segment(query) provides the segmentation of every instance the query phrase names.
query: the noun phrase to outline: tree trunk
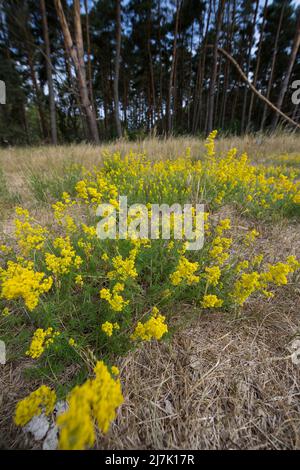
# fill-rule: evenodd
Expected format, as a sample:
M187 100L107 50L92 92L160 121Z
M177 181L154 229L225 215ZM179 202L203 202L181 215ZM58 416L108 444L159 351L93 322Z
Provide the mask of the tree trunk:
M74 20L75 44L74 44L66 18L62 7L61 0L54 0L56 9L63 33L67 51L73 62L77 78L82 107L86 115L89 128L93 140L97 145L100 142L96 118L93 112L89 96L86 77L86 72L84 60L84 53L82 32L80 10L80 0L74 0L73 4L74 6Z
M42 16L43 28L43 33L44 37L46 58L47 78L49 93L50 114L51 132L51 139L53 145L57 145L57 128L56 115L54 94L54 90L52 72L51 52L50 47L49 33L47 17L46 10L45 0L40 0Z
M122 132L120 119L119 112L119 78L120 64L121 42L121 0L116 0L116 50L115 65L114 88L114 95L115 115L115 119L118 138L122 138Z
M151 108L151 129L154 125L155 128L156 118L156 97L155 84L154 77L153 62L151 50L151 5L149 8L147 22L147 49L149 60L149 67L150 77L149 75L151 94L150 92L151 99L151 103L149 103Z
M87 0L84 0L85 13L86 21L85 28L86 26L86 33L87 53L87 57L88 69L87 67L88 75L88 82L89 94L92 107L95 118L96 120L96 111L94 99L93 84L92 64L91 59L91 51L90 30L90 24L89 19L88 4Z
M256 87L261 59L261 51L263 42L264 32L267 15L268 0L265 0L265 2L263 12L263 19L261 27L261 33L260 35L258 48L257 55L257 60L253 81L253 86ZM251 124L252 113L254 102L255 95L251 93L251 96L248 114L248 120L247 125L246 132L249 132Z
M214 45L213 56L213 63L211 79L209 95L208 112L207 134L209 134L213 129L214 106L215 104L215 90L217 75L218 48L219 37L220 35L222 23L225 0L219 0L216 24L216 36Z
M36 77L31 49L29 44L27 51L27 55L31 78L36 95L36 100L38 111L39 118L40 122L40 127L43 139L48 141L48 131L47 127L46 120L43 108L42 100L41 95L42 97L42 92Z
M278 45L282 24L284 12L287 2L287 0L285 0L282 7L279 21L275 40L273 56L272 57L271 69L269 78L268 82L267 93L266 97L269 101L272 87L276 61L278 49ZM263 110L263 114L260 129L262 133L264 129L267 116L268 107L266 103Z
M248 53L246 72L246 75L249 76L250 69L251 63L251 53L253 45L255 34L256 23L259 5L259 0L256 0L256 4L254 14L252 26L251 37L250 37ZM248 92L248 88L246 85L245 90L243 104L242 116L241 127L241 133L243 133L245 128L246 117L247 101Z
M298 15L296 31L294 39L292 51L290 57L288 68L284 79L276 105L277 108L281 110L283 102L288 86L290 78L296 59L297 55L300 45L300 12L299 10ZM274 131L278 123L279 117L277 113L274 117L272 126Z
M177 0L176 7L176 11L175 28L174 35L173 48L171 68L170 74L169 85L167 105L167 135L171 135L172 131L172 102L174 97L175 75L176 60L177 50L177 40L178 32L179 20L181 5L181 0Z
M221 122L220 126L223 130L225 125L226 109L228 96L228 92L227 92L229 84L230 70L228 61L226 61L224 76L224 90L221 111ZM228 52L231 53L233 46L232 41L234 33L235 28L236 16L236 0L233 0L231 20L230 22L230 10L228 13L228 23L231 24L228 36ZM230 8L230 2L229 5Z

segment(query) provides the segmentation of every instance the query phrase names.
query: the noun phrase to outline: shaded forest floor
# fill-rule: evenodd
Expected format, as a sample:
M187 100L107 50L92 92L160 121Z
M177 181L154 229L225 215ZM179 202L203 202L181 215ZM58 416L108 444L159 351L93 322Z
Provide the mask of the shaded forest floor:
M119 363L125 402L106 437L98 439L97 448L111 449L300 449L300 365L293 364L291 357L293 340L300 337L300 318L299 314L300 286L295 283L283 289L272 299L250 301L240 317L234 317L216 312L209 314L199 312L198 319L182 327L169 342L145 344L140 350L130 354ZM88 168L101 161L101 149L85 145L67 147L0 150L0 167L3 171L6 188L0 188L2 224L1 231L8 233L12 230L12 207L19 201L45 220L50 201L39 202L36 197L40 194L36 184L28 184L33 174L48 178L60 176L64 180L68 175L63 173L70 163L82 163ZM26 358L20 361L10 361L0 369L0 448L38 448L39 445L25 439L22 431L17 430L11 419L16 402L27 394L36 384L26 381L24 373L29 362ZM246 151L255 163L284 164L300 168L300 138L293 136L279 136L271 139L264 138L224 139L216 144L221 152L235 145L241 153ZM271 262L291 254L300 255L299 222L284 220L273 224L261 222L258 249L265 254ZM195 139L174 139L163 143L156 140L148 140L139 144L122 142L107 145L102 149L126 151L130 149L145 151L154 158L158 156L173 157L183 154L189 146L193 157L203 154L203 143ZM174 314L174 320L189 317L191 307L180 304ZM240 225L239 215L227 206L223 211L232 218L234 227Z

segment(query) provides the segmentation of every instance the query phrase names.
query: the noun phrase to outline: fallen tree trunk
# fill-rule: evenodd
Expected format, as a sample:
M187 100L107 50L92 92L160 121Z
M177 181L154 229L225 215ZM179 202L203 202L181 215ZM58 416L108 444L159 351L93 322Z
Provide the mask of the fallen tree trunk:
M284 113L271 102L256 89L249 80L237 62L227 51L220 47L217 48L218 53L223 54L234 66L240 75L243 80L247 83L249 87L255 95L271 108L274 112L278 113L283 119L287 121L294 126L300 129L300 125L291 118ZM205 47L213 48L215 45L208 45Z

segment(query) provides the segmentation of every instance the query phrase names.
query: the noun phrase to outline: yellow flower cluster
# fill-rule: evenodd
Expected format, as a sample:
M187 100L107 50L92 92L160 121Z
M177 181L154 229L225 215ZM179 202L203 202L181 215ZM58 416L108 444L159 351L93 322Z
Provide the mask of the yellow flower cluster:
M45 260L47 269L57 275L60 274L65 274L69 272L73 266L76 270L82 264L82 260L80 256L76 255L76 253L71 243L69 235L64 238L60 237L55 239L53 244L55 249L59 250L60 256L56 256L55 254L51 253L45 253Z
M44 411L47 416L53 411L56 401L56 393L48 387L43 385L17 404L14 419L15 424L18 426L25 426L34 416L38 416Z
M210 255L218 265L222 266L227 260L229 258L229 254L227 251L230 247L232 243L232 239L230 238L222 237L218 236L213 240L212 245L212 247L209 252Z
M114 330L119 330L120 328L119 324L115 322L116 323L112 323L107 321L106 322L102 324L101 328L104 333L109 337L111 337L113 333Z
M10 315L10 311L9 311L8 307L5 307L2 311L2 316L6 317Z
M168 328L165 322L165 317L161 315L156 307L153 307L151 317L144 323L138 322L134 332L131 337L134 340L141 340L148 341L154 338L158 340L161 339L164 334L168 332Z
M204 295L204 296L201 304L203 308L214 308L221 307L223 303L223 300L219 299L216 295L212 294L211 294Z
M42 294L48 292L52 286L53 280L51 277L45 278L45 273L34 271L33 267L34 265L32 261L25 262L24 265L19 264L12 261L8 261L6 270L1 268L0 269L1 298L4 298L8 300L12 300L20 298L24 300L26 306L31 312L38 305L39 299Z
M188 286L199 282L200 277L195 274L199 266L198 262L190 262L186 257L182 256L180 258L175 272L170 275L171 282L175 287L185 282Z
M8 254L12 251L12 248L6 245L2 244L1 246L0 244L0 250L3 254L7 255Z
M238 273L240 273L240 272L245 270L249 268L249 262L248 260L244 260L240 262L236 265L235 271Z
M272 283L279 286L282 285L286 285L288 282L287 276L294 271L300 267L300 264L293 255L287 258L287 264L279 262L274 265L268 265L268 271L261 274L262 282Z
M274 265L268 265L268 270L261 273L254 271L251 273L242 273L241 277L235 282L232 296L235 302L239 305L243 305L250 295L256 291L261 290L266 296L272 296L272 294L266 290L269 284L281 285L285 285L289 282L287 276L300 268L300 264L294 256L289 256L286 263L279 262Z
M259 235L259 233L256 229L252 229L254 230L249 231L245 237L244 242L246 246L250 246L255 240Z
M205 145L205 146L207 150L207 156L210 157L214 157L215 155L215 139L217 135L217 130L215 130L211 132L207 138Z
M105 288L101 289L100 293L100 297L108 302L113 311L119 312L122 311L129 302L130 301L125 301L121 295L119 293L123 291L124 291L125 285L121 283L116 283L112 290L112 293L109 289Z
M235 302L239 305L243 305L250 295L261 288L260 277L259 273L255 272L249 273L242 273L241 277L235 282L232 296Z
M221 271L219 266L214 266L210 267L206 267L205 270L206 274L205 276L207 280L208 284L210 284L214 286L217 286L218 283L221 275Z
M60 429L59 446L60 450L81 450L93 446L95 439L95 435L94 418L100 430L104 433L108 431L110 423L115 419L116 413L116 409L123 403L123 397L119 380L115 380L111 375L106 365L101 361L96 364L94 370L95 374L95 378L87 380L83 385L75 387L68 396L68 402L69 406L68 410L57 418L57 423ZM112 371L117 373L117 367Z
M26 355L32 357L30 358L36 359L40 357L46 348L48 348L54 341L55 337L59 336L61 334L58 332L53 332L53 328L49 327L46 331L40 328L36 330L33 336L29 350L26 351Z
M216 228L216 231L218 235L222 235L223 231L228 230L231 228L231 222L229 218L226 218L221 220Z
M91 203L96 205L100 204L103 200L108 201L113 200L117 197L118 193L117 187L113 184L109 183L107 179L103 176L103 172L99 171L94 171L94 173L88 173L86 179L82 180L77 183L75 188L78 196L87 204Z
M83 287L84 283L83 280L82 275L79 274L75 276L75 284L80 287Z
M33 227L32 223L34 220L29 214L29 213L26 209L16 208L16 213L20 218L15 218L15 236L19 246L21 250L24 255L28 255L32 250L41 250L45 243L46 237L48 232L45 228L37 226Z
M108 279L118 279L121 281L125 281L129 278L136 278L138 274L135 267L136 249L132 249L130 253L129 257L124 259L120 254L112 259L112 263L115 270L108 272Z

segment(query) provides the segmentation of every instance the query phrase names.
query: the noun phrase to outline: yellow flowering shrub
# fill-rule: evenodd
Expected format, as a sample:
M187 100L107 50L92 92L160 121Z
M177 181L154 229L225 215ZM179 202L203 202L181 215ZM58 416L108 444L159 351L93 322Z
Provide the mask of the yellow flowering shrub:
M1 290L0 297L8 300L12 300L22 298L27 308L31 311L38 305L41 294L48 292L51 289L53 281L51 277L46 278L45 273L34 271L33 266L34 266L33 262L28 261L22 265L9 260L6 269L0 268L0 276Z
M120 283L116 283L114 287L112 288L112 292L108 289L105 288L101 289L100 294L101 299L105 299L107 301L113 311L114 310L115 312L119 312L123 310L126 305L128 305L129 301L125 301L123 297L120 294L120 292L124 291L125 285Z
M112 377L106 365L102 361L98 361L94 369L95 377L86 381L83 385L75 387L68 396L69 409L58 417L57 423L60 428L59 448L63 450L79 450L93 446L95 439L95 431L94 422L95 420L100 430L104 433L108 431L110 423L115 419L116 413L116 409L123 403L123 397L119 380ZM114 368L113 373L119 372L117 368Z
M54 240L53 244L54 248L59 251L59 257L52 253L45 253L45 260L47 269L55 274L65 274L69 272L72 267L78 268L82 264L82 260L80 256L76 255L76 252L72 246L69 235L64 238L60 237Z
M34 416L38 416L44 411L47 416L53 411L56 401L56 393L48 387L43 385L29 395L29 396L17 403L14 419L16 426L23 426L27 424Z
M238 227L229 217L219 217L222 204L233 206L245 217L251 216L251 221L300 214L300 186L297 175L283 166L252 165L246 153L240 156L235 148L217 156L215 141L217 134L215 130L206 141L206 154L192 159L190 148L178 158L150 160L144 153L104 154L102 166L88 170L81 168L74 186L53 203L48 223L44 227L24 209L17 208L14 239L0 241L0 305L1 319L7 327L7 335L14 320L22 325L20 336L24 354L34 360L35 371L40 371L44 378L56 376L59 394L68 397L69 409L58 418L61 449L83 449L94 445L96 426L105 434L123 399L117 368L104 365L103 358L108 364L145 341L164 339L174 323L173 312L181 304L194 306L193 311L238 311L254 296L272 297L280 286L285 286L300 267L300 262L292 255L271 265L262 253L255 254L254 245L260 236L255 222L251 229L237 232ZM182 230L182 240L174 235L184 217L170 214L170 237L161 238L162 223L154 227L152 239L139 238L131 231L125 239L118 235L114 240L98 238L96 229L99 218L96 211L99 203L112 204L107 210L106 231L110 230L114 223L113 213L120 215L119 195L127 195L127 205L142 203L147 207L143 219L151 222L152 204L192 203L192 225L196 220L196 204L204 203L204 245L200 250L190 251L187 230ZM15 422L22 426L33 416L42 412L51 413L56 399L55 392L43 386L17 405ZM62 380L64 367L75 368L72 388ZM137 223L141 214L127 213L127 224ZM88 377L93 369L95 376Z
M215 294L208 294L204 296L201 304L203 308L212 308L221 307L223 303L223 300L219 299Z
M182 256L180 257L176 270L170 276L171 283L176 287L182 283L186 283L189 285L199 282L199 276L195 275L195 273L200 265L196 262L192 263L186 257Z
M161 339L164 334L168 332L168 328L165 322L165 317L160 314L158 309L155 306L152 310L152 314L150 318L144 323L138 322L138 323L131 337L134 340L140 339L141 340L148 341L154 338L158 340Z
M40 357L46 348L50 346L54 341L55 337L59 336L60 332L54 332L52 327L49 327L46 331L41 328L37 329L34 334L32 340L30 347L28 351L26 351L26 355L32 357L30 358L36 359Z

